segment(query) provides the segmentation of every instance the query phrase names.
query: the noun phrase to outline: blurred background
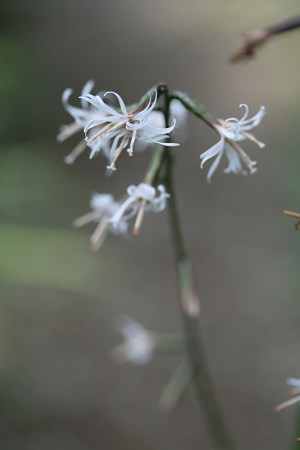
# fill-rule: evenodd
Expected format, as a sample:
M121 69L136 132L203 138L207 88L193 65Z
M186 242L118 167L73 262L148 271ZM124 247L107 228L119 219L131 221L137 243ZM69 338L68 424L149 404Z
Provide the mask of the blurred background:
M189 139L177 152L176 188L187 245L196 268L197 281L202 303L202 332L209 365L226 420L239 449L280 450L290 444L295 408L275 414L272 408L289 396L285 381L287 376L299 376L299 271L300 235L293 231L292 220L281 215L283 208L300 211L299 152L299 30L276 38L260 50L252 62L233 66L228 64L228 55L241 45L243 31L270 24L299 13L299 1L184 0L26 0L2 0L0 4L0 129L1 137L0 160L0 432L1 448L8 450L66 450L123 449L155 450L210 449L212 445L192 386L174 411L164 415L157 406L163 388L181 360L179 356L158 356L147 366L115 366L108 353L121 340L111 326L118 315L128 314L152 330L177 333L182 328L177 305L176 280L166 214L148 215L139 238L128 241L113 237L107 240L99 253L93 254L89 247L89 234L93 228L74 231L71 227L72 220L88 211L90 195L95 191L122 194L129 184L140 182L149 161L149 152L144 152L129 160L123 155L113 178L104 177L105 161L101 158L90 161L86 153L71 167L62 162L78 140L57 144L56 135L60 125L71 121L61 104L61 92L68 87L74 88L73 103L87 79L95 78L97 90L116 90L129 103L136 101L157 81L166 81L172 88L184 90L206 105L207 110L221 117L240 116L239 103L248 103L253 114L262 103L269 113L255 134L268 145L264 150L244 145L258 163L259 171L253 177L225 176L220 169L209 186L206 182L206 172L199 169L199 155L216 141L216 135L191 116Z

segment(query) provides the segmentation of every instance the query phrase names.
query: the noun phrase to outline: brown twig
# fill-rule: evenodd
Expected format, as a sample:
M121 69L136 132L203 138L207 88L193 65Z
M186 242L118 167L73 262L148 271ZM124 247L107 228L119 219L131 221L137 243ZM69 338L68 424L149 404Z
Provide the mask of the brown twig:
M272 37L272 36L286 32L300 27L300 16L296 16L273 25L260 29L256 29L246 33L246 37L243 46L229 56L229 61L232 63L238 62L243 60L247 60L254 57L256 49Z
M292 212L293 211L284 210L283 213L285 215L293 218L300 219L300 213ZM299 230L300 228L300 220L298 220L298 221L294 223L294 226L295 230Z

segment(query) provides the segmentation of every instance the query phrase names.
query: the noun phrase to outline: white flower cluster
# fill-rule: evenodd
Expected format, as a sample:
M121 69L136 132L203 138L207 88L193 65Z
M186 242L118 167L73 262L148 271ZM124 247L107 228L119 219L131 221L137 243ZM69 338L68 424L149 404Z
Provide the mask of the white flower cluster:
M156 89L148 93L149 101L141 106L134 106L127 108L123 100L119 94L110 91L96 95L91 94L94 84L91 80L84 85L80 98L82 107L76 107L69 104L69 99L72 93L72 89L66 89L63 94L62 99L64 107L74 120L71 124L62 127L57 138L61 142L77 132L83 130L86 138L81 141L65 159L65 163L72 163L86 148L90 148L90 158L93 158L96 154L103 153L109 163L107 167L110 171L116 170L115 163L125 148L129 156L133 155L135 145L138 151L142 150L149 144L158 144L170 147L178 146L178 143L166 142L164 141L174 129L177 117L181 122L185 121L186 114L184 108L178 108L178 104L174 101L174 114L171 114L173 123L171 127L164 127L164 118L162 113L154 110L157 102L157 94ZM103 100L106 96L115 97L120 107L115 108Z
M141 104L127 107L119 94L111 91L94 95L90 94L94 86L94 81L88 81L84 86L80 97L81 101L81 107L76 107L69 104L69 99L72 93L72 89L66 89L63 94L62 99L64 107L74 120L71 124L62 127L57 139L61 142L68 138L78 131L84 131L85 136L65 159L65 163L72 163L85 149L90 148L90 158L101 153L107 158L108 162L107 168L110 172L116 170L116 161L125 149L131 157L135 151L142 151L150 144L158 144L171 147L177 146L180 144L165 141L174 130L175 124L180 125L177 129L177 134L185 135L187 113L182 104L177 100L171 101L170 112L172 123L171 127L165 127L163 113L157 110L157 94L155 90L148 92L148 100ZM209 181L219 165L224 154L228 161L228 166L224 169L224 173L247 174L252 174L256 172L256 162L251 159L240 146L239 141L250 140L262 148L266 145L257 139L249 131L259 125L266 112L263 105L253 117L248 118L249 108L245 103L239 106L245 108L245 112L241 119L231 118L224 120L220 119L212 125L220 136L220 140L214 145L200 155L202 169L207 160L214 159L207 173L207 180ZM115 97L118 103L118 108L114 107L105 100Z
M207 174L207 180L210 182L212 176L219 165L224 153L228 160L228 167L223 171L226 173L239 173L245 175L248 173L252 174L256 172L256 161L252 161L242 148L237 143L247 139L255 143L261 148L262 148L266 145L258 140L248 131L258 126L265 114L265 109L262 105L258 112L251 118L247 119L250 110L246 104L242 104L239 106L245 108L245 113L241 119L231 118L224 120L219 119L218 123L213 124L220 137L219 141L209 149L204 152L200 155L201 163L201 169L210 158L215 158L210 167ZM248 171L244 169L242 163L245 165Z
M80 217L74 221L74 226L78 228L91 222L96 222L97 226L90 239L93 250L98 250L101 246L106 236L107 232L120 235L127 235L128 229L128 221L139 213L139 211L148 211L159 212L165 209L167 200L170 196L165 190L164 185L159 185L156 189L148 184L141 182L138 186L132 185L128 187L127 192L128 196L124 201L120 202L115 201L112 195L108 194L94 194L91 199L90 205L92 210L84 216Z
M185 130L187 111L182 102L176 96L170 103L170 116L171 126L165 127L165 118L157 102L157 91L153 89L147 93L140 102L127 107L122 98L118 93L110 91L95 95L91 93L94 86L94 81L89 81L84 85L80 98L80 106L74 106L68 103L73 89L66 89L62 96L62 101L66 111L73 117L73 122L61 128L57 138L61 142L78 132L82 132L84 137L65 159L66 163L71 164L86 149L90 149L90 159L100 153L104 155L108 162L107 168L109 172L116 171L116 163L122 152L126 151L130 157L137 151L144 150L148 145L157 144L167 147L174 147L180 144L168 141L170 133L174 131L175 123L179 125L177 135L182 137ZM92 196L90 212L74 221L74 226L79 227L93 221L98 224L91 238L92 249L99 249L108 231L117 234L126 235L128 230L128 221L136 215L136 220L133 230L133 234L137 235L145 212L150 211L158 212L164 210L168 196L163 185L155 187L150 182L129 186L127 190L128 197L122 201L115 201L111 194L96 194ZM246 111L241 119L231 118L224 120L208 121L218 133L221 139L215 145L200 155L201 167L210 159L214 158L207 175L208 182L220 163L223 153L228 158L228 165L224 173L254 173L256 169L256 162L251 160L238 143L247 139L253 141L261 148L265 146L248 131L259 125L265 114L265 108L261 107L252 118L248 118L249 110L248 105L242 104ZM118 106L113 106L113 100Z
M168 147L174 147L180 144L166 141L169 135L173 131L177 120L183 124L186 119L186 109L176 101L171 102L171 116L172 124L169 128L164 126L164 116L162 112L155 109L157 105L157 90L150 91L143 101L139 104L127 107L120 95L114 92L100 93L96 95L90 94L94 86L94 81L88 81L84 86L80 98L81 105L77 107L70 104L69 100L73 89L66 89L62 96L63 105L73 119L73 123L62 127L57 138L61 142L80 131L86 135L64 160L70 165L85 149L90 149L90 159L101 152L108 159L107 170L112 171L116 170L115 164L121 154L125 149L131 157L134 151L144 150L148 144L158 144ZM80 227L90 222L94 222L98 224L91 238L91 247L96 250L100 248L108 231L114 234L127 235L128 229L128 221L136 215L137 217L133 233L137 234L145 212L149 211L158 212L164 210L168 196L163 185L155 187L146 183L141 183L137 186L132 185L127 188L127 198L120 202L115 200L111 194L93 194L90 204L92 211L74 221L74 227ZM119 107L112 107L111 102L115 97Z

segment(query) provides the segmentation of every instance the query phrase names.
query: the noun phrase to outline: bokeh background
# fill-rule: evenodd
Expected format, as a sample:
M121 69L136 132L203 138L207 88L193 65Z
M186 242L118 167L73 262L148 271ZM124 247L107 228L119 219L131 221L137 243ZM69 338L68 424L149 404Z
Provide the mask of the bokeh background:
M263 151L251 146L246 147L260 167L253 177L226 176L219 170L209 186L199 166L199 154L215 142L217 136L191 117L189 138L177 153L176 188L187 245L195 265L202 306L201 326L209 365L226 420L239 449L278 450L289 446L295 413L294 407L276 415L272 408L289 395L285 382L286 376L299 376L299 272L300 236L293 231L292 221L280 215L283 208L299 211L299 116L299 52L300 30L277 38L260 50L253 62L234 66L228 64L228 55L241 44L244 31L275 22L299 13L299 1L255 0L251 2L238 0L26 0L0 0L0 211L0 432L1 448L8 450L74 450L123 449L156 450L211 449L211 444L192 386L174 411L166 415L157 408L161 392L181 359L177 356L156 357L148 366L115 366L109 356L110 349L121 341L111 325L118 314L129 314L152 330L174 332L181 330L171 246L166 214L148 215L140 237L129 242L116 238L108 239L98 255L91 253L89 247L89 228L75 232L70 225L73 219L87 212L90 195L95 191L121 194L128 185L141 181L150 155L144 152L129 160L125 156L120 160L118 172L111 178L104 177L105 161L99 157L91 162L85 154L72 166L64 166L63 159L77 140L58 145L55 139L59 126L71 120L61 106L61 91L71 86L78 96L86 79L95 78L97 90L115 90L132 103L157 81L166 81L171 87L184 90L207 106L208 110L221 117L240 115L238 104L246 102L254 113L262 103L269 113L255 135L268 145Z

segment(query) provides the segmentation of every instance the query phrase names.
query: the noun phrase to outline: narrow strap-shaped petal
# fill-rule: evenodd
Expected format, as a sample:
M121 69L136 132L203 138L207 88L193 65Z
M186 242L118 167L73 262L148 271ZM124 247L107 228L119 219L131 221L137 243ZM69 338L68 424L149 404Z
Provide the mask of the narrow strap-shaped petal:
M248 116L249 114L249 108L247 104L240 104L239 106L240 108L244 108L245 110L245 112L241 119L239 119L239 122L244 122Z
M115 137L112 144L110 151L110 159L112 160L118 147L120 139L125 135L125 132L119 132Z
M78 107L75 107L69 104L69 99L73 92L73 90L69 88L63 92L62 97L62 102L64 107L69 114L73 117L76 122L81 121L86 115L87 113L88 112Z
M136 123L133 123L129 121L131 120L127 120L126 125L126 129L130 131L138 130L144 128L145 126L145 122L144 120L140 122Z
M123 117L123 115L118 112L112 107L108 105L104 102L100 96L96 96L89 94L85 94L85 95L80 98L82 98L93 105L95 108L104 111L106 114L119 117Z
M124 115L124 116L128 116L128 114L127 109L123 100L121 96L115 92L111 91L109 91L104 94L104 96L105 96L109 94L112 94L117 97L120 107L121 110Z
M134 119L137 120L141 120L146 115L148 111L151 106L152 102L152 98L151 93L148 93L149 97L149 100L147 105L142 110L138 110L137 113L134 113Z
M119 207L115 213L112 216L109 221L112 225L117 226L120 221L125 214L128 209L133 206L137 199L131 196L129 196Z
M241 161L237 153L231 146L227 145L225 145L225 153L227 157L228 161L228 167L224 169L224 173L229 174L227 173L232 173L239 174L237 173L246 174L244 170L242 168Z
M207 181L210 183L212 176L216 170L218 166L220 163L223 153L224 152L220 152L216 157L215 159L211 165L208 171L207 176Z
M138 120L142 119L146 115L147 115L155 108L157 100L157 92L158 91L154 90L154 98L152 101L152 94L153 93L149 92L150 99L147 105L143 110L139 112L135 115L135 119Z
M214 145L210 148L201 154L200 153L201 164L201 168L203 168L203 167L207 160L208 160L223 152L224 147L225 143L225 140L223 136L221 136L220 140Z
M176 147L180 145L179 143L163 142L155 140L151 140L152 143L155 143L163 146L170 147Z
M88 80L83 87L81 94L81 96L84 96L86 94L90 94L95 84L94 80ZM82 98L81 99L81 104L83 109L88 109L88 102Z
M94 118L87 123L84 128L84 131L85 133L90 129L96 126L105 124L106 123L114 123L118 122L118 118L111 116L109 117L108 116L104 117Z
M176 123L176 118L175 120L174 118L173 123L170 127L160 128L147 123L147 126L145 127L145 131L150 132L158 132L161 134L167 134L173 131L175 127Z
M261 106L257 113L251 118L243 121L241 124L242 129L245 130L249 130L259 125L259 124L266 113L265 107L263 106Z

